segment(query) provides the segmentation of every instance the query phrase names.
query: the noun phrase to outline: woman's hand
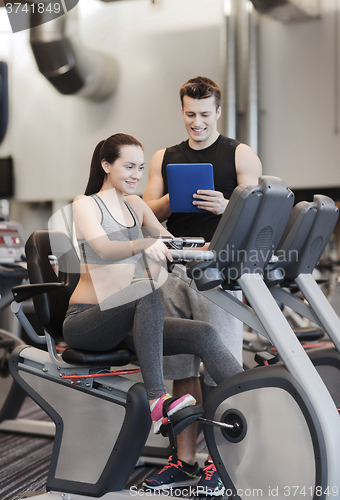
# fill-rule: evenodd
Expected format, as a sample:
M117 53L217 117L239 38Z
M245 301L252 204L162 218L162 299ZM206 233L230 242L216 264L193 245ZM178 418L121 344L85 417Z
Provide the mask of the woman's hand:
M156 240L153 244L146 249L145 252L150 258L157 262L160 261L168 259L172 263L173 259L169 250L163 242L159 240Z

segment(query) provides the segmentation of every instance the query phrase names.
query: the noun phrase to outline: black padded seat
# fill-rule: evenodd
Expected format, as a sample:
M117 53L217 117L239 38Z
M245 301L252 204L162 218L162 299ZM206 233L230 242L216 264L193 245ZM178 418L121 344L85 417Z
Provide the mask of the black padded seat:
M321 339L324 337L325 333L322 328L315 326L317 327L295 327L293 328L294 332L297 337L301 342L308 341L316 341Z
M90 351L68 348L61 354L64 361L71 364L89 366L123 366L136 361L137 359L135 354L127 349L115 349L108 351Z

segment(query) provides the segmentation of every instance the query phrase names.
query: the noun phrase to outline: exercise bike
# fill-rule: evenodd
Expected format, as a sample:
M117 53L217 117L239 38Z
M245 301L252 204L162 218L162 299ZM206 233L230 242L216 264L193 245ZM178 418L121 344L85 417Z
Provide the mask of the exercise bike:
M258 186L237 186L214 236L208 252L197 255L175 252L176 259L197 259L188 264L172 266L172 272L188 281L190 285L271 339L286 365L260 368L238 374L221 383L209 396L205 404L204 431L209 450L230 497L239 499L249 497L250 491L283 499L289 496L287 488L297 488L295 498L326 498L340 488L339 469L340 420L336 407L325 385L286 321L262 278L263 272L285 229L294 198L292 193L280 179L262 176ZM11 355L10 367L13 377L36 402L49 414L56 424L56 435L47 486L49 493L40 495L39 500L82 499L100 497L109 500L130 494L123 489L148 437L151 424L149 409L143 385L127 379L121 375L104 377L103 370L131 362L132 353L125 350L96 353L66 349L60 357L55 348L55 339L60 339L62 322L68 303L68 299L78 280L79 259L69 238L64 233L34 232L25 245L30 285L13 288L18 314L21 301L33 296L36 313L46 332L48 353L30 346L16 348ZM245 305L218 286L231 287L236 285L242 289L251 307ZM59 267L58 277L47 262L50 254L57 256ZM279 448L274 450L272 437L274 433ZM176 413L170 421L176 427Z
M252 254L254 250L263 255L268 248L265 241L270 239L275 249L277 244L271 236L273 225L268 213L258 213L254 226L250 225L248 242L238 243L244 228L239 220L237 226L233 226L231 214L227 209L208 249L215 251L217 255L213 262L196 262L187 265L187 273L193 280L190 285L269 339L276 348L284 364L250 370L227 380L218 386L207 399L205 406L207 419L239 422L239 432L219 430L215 427L204 427L205 438L211 455L230 496L234 498L244 498L252 495L283 498L287 496L314 498L325 496L338 496L338 487L335 470L326 472L334 477L322 486L325 469L319 467L322 461L321 454L328 455L326 442L323 452L317 437L319 424L312 424L314 411L321 416L324 395L328 401L334 432L328 440L339 440L339 420L334 403L330 403L324 383L316 374L316 370L280 311L262 280L252 272L242 272L242 268L260 266ZM226 289L240 287L252 309L231 297L227 301L216 285L221 285ZM333 205L333 213L324 238L327 244L337 217L337 211ZM338 453L334 447L332 459L326 459L327 467L340 459ZM326 429L330 422L328 410L321 420ZM270 267L271 254L261 269L266 273ZM288 239L292 237L290 224L284 235ZM320 254L323 245L318 245L316 253ZM270 437L270 433L275 437L275 448ZM270 448L270 452L266 454L266 443ZM185 279L183 271L178 275ZM307 452L307 441L311 448ZM312 401L313 411L309 408Z
M277 261L268 267L265 280L274 298L310 320L324 329L334 345L330 347L314 348L307 353L326 384L338 408L340 408L340 389L339 385L340 355L340 319L314 279L312 273L328 242L338 219L339 211L331 199L322 195L315 195L313 202L301 202L295 206L276 252ZM301 292L305 300L301 300L291 291L295 289Z

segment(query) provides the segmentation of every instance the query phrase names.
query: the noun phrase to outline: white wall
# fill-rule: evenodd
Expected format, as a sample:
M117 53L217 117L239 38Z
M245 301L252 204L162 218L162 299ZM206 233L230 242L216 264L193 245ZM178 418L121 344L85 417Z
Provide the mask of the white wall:
M83 191L87 180L90 159L94 146L99 140L119 131L135 135L144 145L147 165L156 150L181 141L187 136L182 121L178 91L180 85L190 77L205 73L223 86L224 62L222 0L159 0L154 4L149 0L128 0L106 3L95 0L80 0L77 27L83 44L110 54L119 62L120 78L116 93L103 103L93 103L77 97L60 95L38 71L28 41L28 32L12 34L5 10L0 8L0 57L10 63L10 127L4 142L0 147L0 156L12 155L15 161L16 199L21 201L69 200ZM288 25L283 24L264 16L260 17L260 153L265 173L282 177L291 188L340 186L340 135L334 131L335 82L334 45L334 9L337 3L333 0L321 0L322 16L320 20ZM143 192L147 179L147 171L138 192Z
M119 2L105 3L98 0L80 0L78 7L78 21L79 35L84 45L107 53L116 58L120 67L120 75L118 88L114 95L102 103L89 102L77 97L60 95L38 71L29 44L28 31L11 34L4 9L0 9L0 47L7 47L6 51L0 48L0 57L8 59L10 67L11 114L10 127L6 138L0 149L0 156L11 154L15 161L16 199L20 201L67 200L83 192L87 181L92 152L98 141L116 132L125 132L136 136L144 146L147 165L156 150L174 144L186 138L178 95L179 87L189 78L201 74L210 76L222 85L223 71L221 64L221 36L223 29L222 0L159 0L154 4L149 0L127 0ZM138 191L142 193L147 181L147 172Z
M336 69L335 60L335 39L334 20L340 13L333 11L338 3L333 0L322 0L322 19L295 24L285 25L261 15L260 24L260 58L261 62L260 75L260 144L259 151L264 167L265 173L283 178L290 188L340 186L340 129L335 133L335 117L337 112L340 118L340 101L336 102L335 97L336 72L340 83L340 63ZM340 34L336 41L338 54L340 58Z

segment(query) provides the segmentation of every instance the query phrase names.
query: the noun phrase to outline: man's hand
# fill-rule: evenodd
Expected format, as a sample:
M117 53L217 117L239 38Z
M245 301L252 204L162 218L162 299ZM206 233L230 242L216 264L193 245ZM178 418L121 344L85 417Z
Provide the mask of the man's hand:
M229 201L224 198L222 193L218 191L208 190L199 190L193 194L194 202L193 200L193 205L195 205L199 208L212 212L214 214L218 215L223 214Z

